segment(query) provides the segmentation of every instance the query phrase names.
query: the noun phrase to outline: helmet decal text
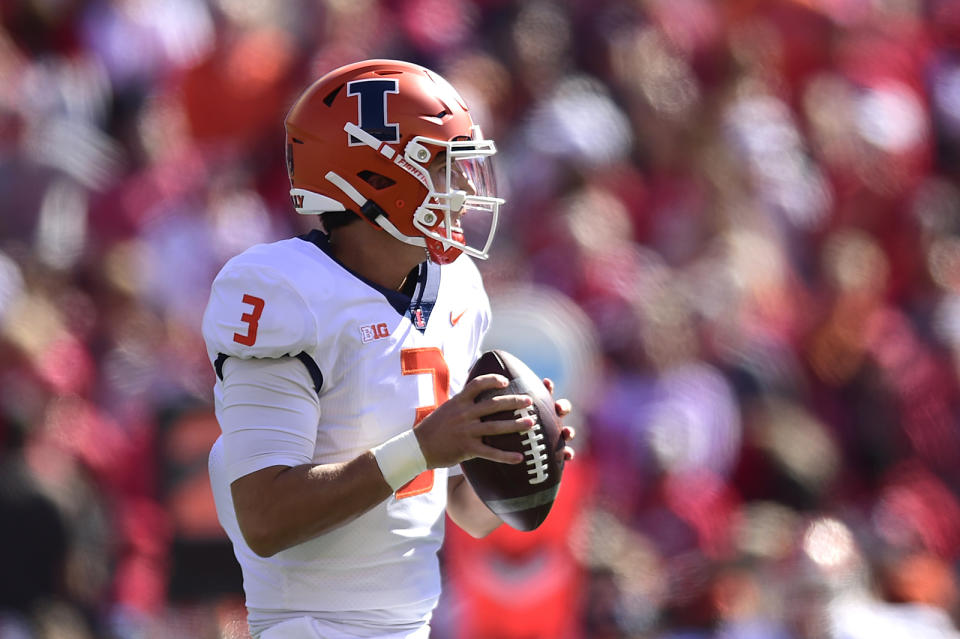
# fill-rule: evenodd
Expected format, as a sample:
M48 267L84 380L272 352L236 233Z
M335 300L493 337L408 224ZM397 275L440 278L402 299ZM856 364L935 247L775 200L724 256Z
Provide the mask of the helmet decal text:
M399 94L398 79L363 79L347 82L347 96L358 96L358 105L359 127L381 141L389 143L397 143L400 139L399 126L395 123L388 123L387 94ZM348 134L350 146L361 145L362 141L353 136Z

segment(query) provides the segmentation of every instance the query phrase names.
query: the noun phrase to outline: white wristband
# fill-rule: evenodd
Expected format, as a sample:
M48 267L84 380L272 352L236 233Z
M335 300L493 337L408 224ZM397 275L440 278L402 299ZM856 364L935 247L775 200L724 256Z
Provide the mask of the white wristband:
M375 457L384 478L393 490L395 491L428 468L414 431L410 429L371 449Z

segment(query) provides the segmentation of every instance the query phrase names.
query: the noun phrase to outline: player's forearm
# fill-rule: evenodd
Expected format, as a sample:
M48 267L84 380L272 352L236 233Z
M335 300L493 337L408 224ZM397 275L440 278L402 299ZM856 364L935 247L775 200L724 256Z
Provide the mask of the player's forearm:
M266 468L236 480L231 486L238 523L248 545L258 555L266 557L308 540L352 520L386 499L393 492L383 478L373 454L368 452L346 463L289 467L277 466Z
M449 478L447 512L454 523L459 527L475 538L482 538L494 531L502 523L501 519L484 505L463 475Z

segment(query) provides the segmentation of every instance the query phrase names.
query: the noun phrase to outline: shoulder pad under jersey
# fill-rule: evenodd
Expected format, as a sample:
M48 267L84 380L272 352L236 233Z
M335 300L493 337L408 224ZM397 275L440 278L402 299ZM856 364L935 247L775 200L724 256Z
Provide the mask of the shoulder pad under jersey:
M203 319L203 334L210 356L215 359L219 354L244 358L270 358L288 355L295 356L303 351L310 351L315 347L317 339L317 322L304 299L281 270L241 254L226 264L213 283L210 298Z

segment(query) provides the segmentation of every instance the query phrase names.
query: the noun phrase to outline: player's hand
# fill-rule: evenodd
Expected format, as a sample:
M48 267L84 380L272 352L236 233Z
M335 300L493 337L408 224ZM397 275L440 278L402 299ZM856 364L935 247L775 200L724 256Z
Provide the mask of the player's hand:
M486 444L481 440L483 436L527 431L534 426L534 419L530 417L487 421L481 421L484 416L502 412L512 413L533 403L527 395L503 395L474 402L483 391L507 387L510 383L504 376L493 374L479 376L469 381L462 391L441 405L413 428L428 468L449 467L471 458L480 457L496 462L515 464L524 461L523 453L501 450Z
M561 430L561 435L565 442L564 453L564 457L567 462L575 458L575 449L569 445L569 442L575 438L576 434L574 428L567 426L563 426ZM557 416L562 419L572 411L572 404L567 398L561 398L554 401L554 406ZM551 379L544 377L543 382L552 397L555 387Z

